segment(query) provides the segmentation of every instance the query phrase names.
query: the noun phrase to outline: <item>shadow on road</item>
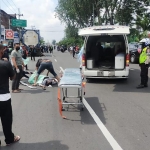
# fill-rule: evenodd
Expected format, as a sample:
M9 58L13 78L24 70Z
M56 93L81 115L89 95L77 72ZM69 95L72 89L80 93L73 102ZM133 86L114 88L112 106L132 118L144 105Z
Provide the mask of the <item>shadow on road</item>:
M1 130L0 132L0 136L3 136L3 132Z
M67 145L63 144L62 145L60 141L50 141L43 143L45 142L41 143L43 142L39 143L21 143L21 140L20 143L16 143L10 146L2 146L0 149L3 150L69 150L69 147Z
M80 121L82 125L83 124L95 124L95 122L91 116L89 112L86 108L85 106L84 110L81 110L81 109L80 105L79 107L73 106L75 107L69 107L68 111L63 111L64 116L68 117L67 118L66 120L71 121ZM100 119L103 123L104 124L106 124L106 118L105 120L104 113L102 112L106 111L106 107L105 107L104 103L99 103L99 99L96 97L87 97L85 98L88 104L89 104L96 114ZM77 120L72 118L71 119L72 115L70 116L69 112L70 114L71 112L76 113L76 112L80 112L80 115L81 119L77 119Z
M47 90L43 90L42 88L40 89L31 89L27 90L27 89L24 90L20 93L28 93L32 94L43 93L49 93L49 91Z
M132 69L134 70L130 70L129 77L127 80L123 79L90 79L89 83L100 84L106 84L110 85L108 84L113 85L114 83L114 87L113 92L136 92L149 93L150 89L148 86L148 88L138 89L137 90L136 86L139 85L141 80L140 75L140 70L136 69ZM150 79L148 83L149 85L150 87ZM150 73L149 74L150 76Z
M91 107L94 111L96 114L100 119L103 123L104 124L106 124L106 120L104 116L104 113L103 112L107 110L104 103L99 103L99 99L96 97L85 97L86 100ZM95 122L91 116L86 108L85 109L83 112L82 110L80 114L81 118L81 123L84 124L82 123L87 124L95 124Z

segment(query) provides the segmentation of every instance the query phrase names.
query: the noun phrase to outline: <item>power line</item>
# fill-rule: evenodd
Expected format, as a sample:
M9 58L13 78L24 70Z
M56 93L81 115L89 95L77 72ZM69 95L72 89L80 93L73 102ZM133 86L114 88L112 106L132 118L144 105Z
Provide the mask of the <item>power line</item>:
M65 32L63 31L41 31L40 29L40 32Z
M14 9L14 7L12 7L12 6L8 0L6 0L7 2L7 4L8 2L11 7L12 8L13 8L13 10L17 11Z
M10 7L2 0L5 5L6 5L14 14L14 10L13 12L12 9L10 9Z
M13 1L14 0L11 0L15 7L18 9L18 8Z

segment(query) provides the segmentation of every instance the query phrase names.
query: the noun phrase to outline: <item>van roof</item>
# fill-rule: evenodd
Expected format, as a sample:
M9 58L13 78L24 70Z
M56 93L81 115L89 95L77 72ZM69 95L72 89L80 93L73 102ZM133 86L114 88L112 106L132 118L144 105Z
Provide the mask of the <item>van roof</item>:
M95 26L84 28L79 30L78 34L81 36L90 36L94 35L92 36L101 35L120 35L129 34L130 32L129 28L128 26L124 26L110 25L106 25L104 26Z

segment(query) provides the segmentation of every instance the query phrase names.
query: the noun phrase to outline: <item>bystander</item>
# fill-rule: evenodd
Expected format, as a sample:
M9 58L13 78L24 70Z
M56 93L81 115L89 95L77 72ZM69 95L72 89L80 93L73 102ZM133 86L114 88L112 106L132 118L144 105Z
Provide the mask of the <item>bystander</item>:
M16 76L14 80L13 78L12 85L12 91L13 93L17 93L21 92L21 89L19 89L19 84L22 77L22 70L23 72L22 65L24 68L24 64L22 59L22 55L19 51L20 47L20 44L18 43L16 43L14 48L16 48L12 51L11 55L12 63Z
M12 131L12 110L11 101L11 97L9 89L9 77L11 81L13 78L14 80L15 74L13 70L12 66L10 62L2 59L4 47L0 43L0 80L1 78L0 83L0 116L2 124L3 132L5 137L5 141L7 145L9 145L20 140L20 138L19 136L15 136Z

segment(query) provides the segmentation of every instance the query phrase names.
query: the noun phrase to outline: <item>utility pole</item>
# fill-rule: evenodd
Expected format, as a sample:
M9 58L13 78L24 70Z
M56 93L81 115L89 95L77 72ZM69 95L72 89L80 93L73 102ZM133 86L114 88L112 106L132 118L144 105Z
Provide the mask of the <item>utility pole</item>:
M18 15L20 21L20 16L22 16L24 15L20 13L20 9L18 7L18 14L15 15ZM19 27L19 41L21 39L21 27ZM19 43L20 43L21 42L19 42Z
M94 13L94 3L93 6L93 25L94 27L95 19L94 16L95 18Z
M23 14L20 14L20 9L18 7L18 14L15 15L18 15L20 21L20 16L23 16Z
M0 44L1 42L1 0L0 1Z
M32 30L36 29L35 26L31 26Z

